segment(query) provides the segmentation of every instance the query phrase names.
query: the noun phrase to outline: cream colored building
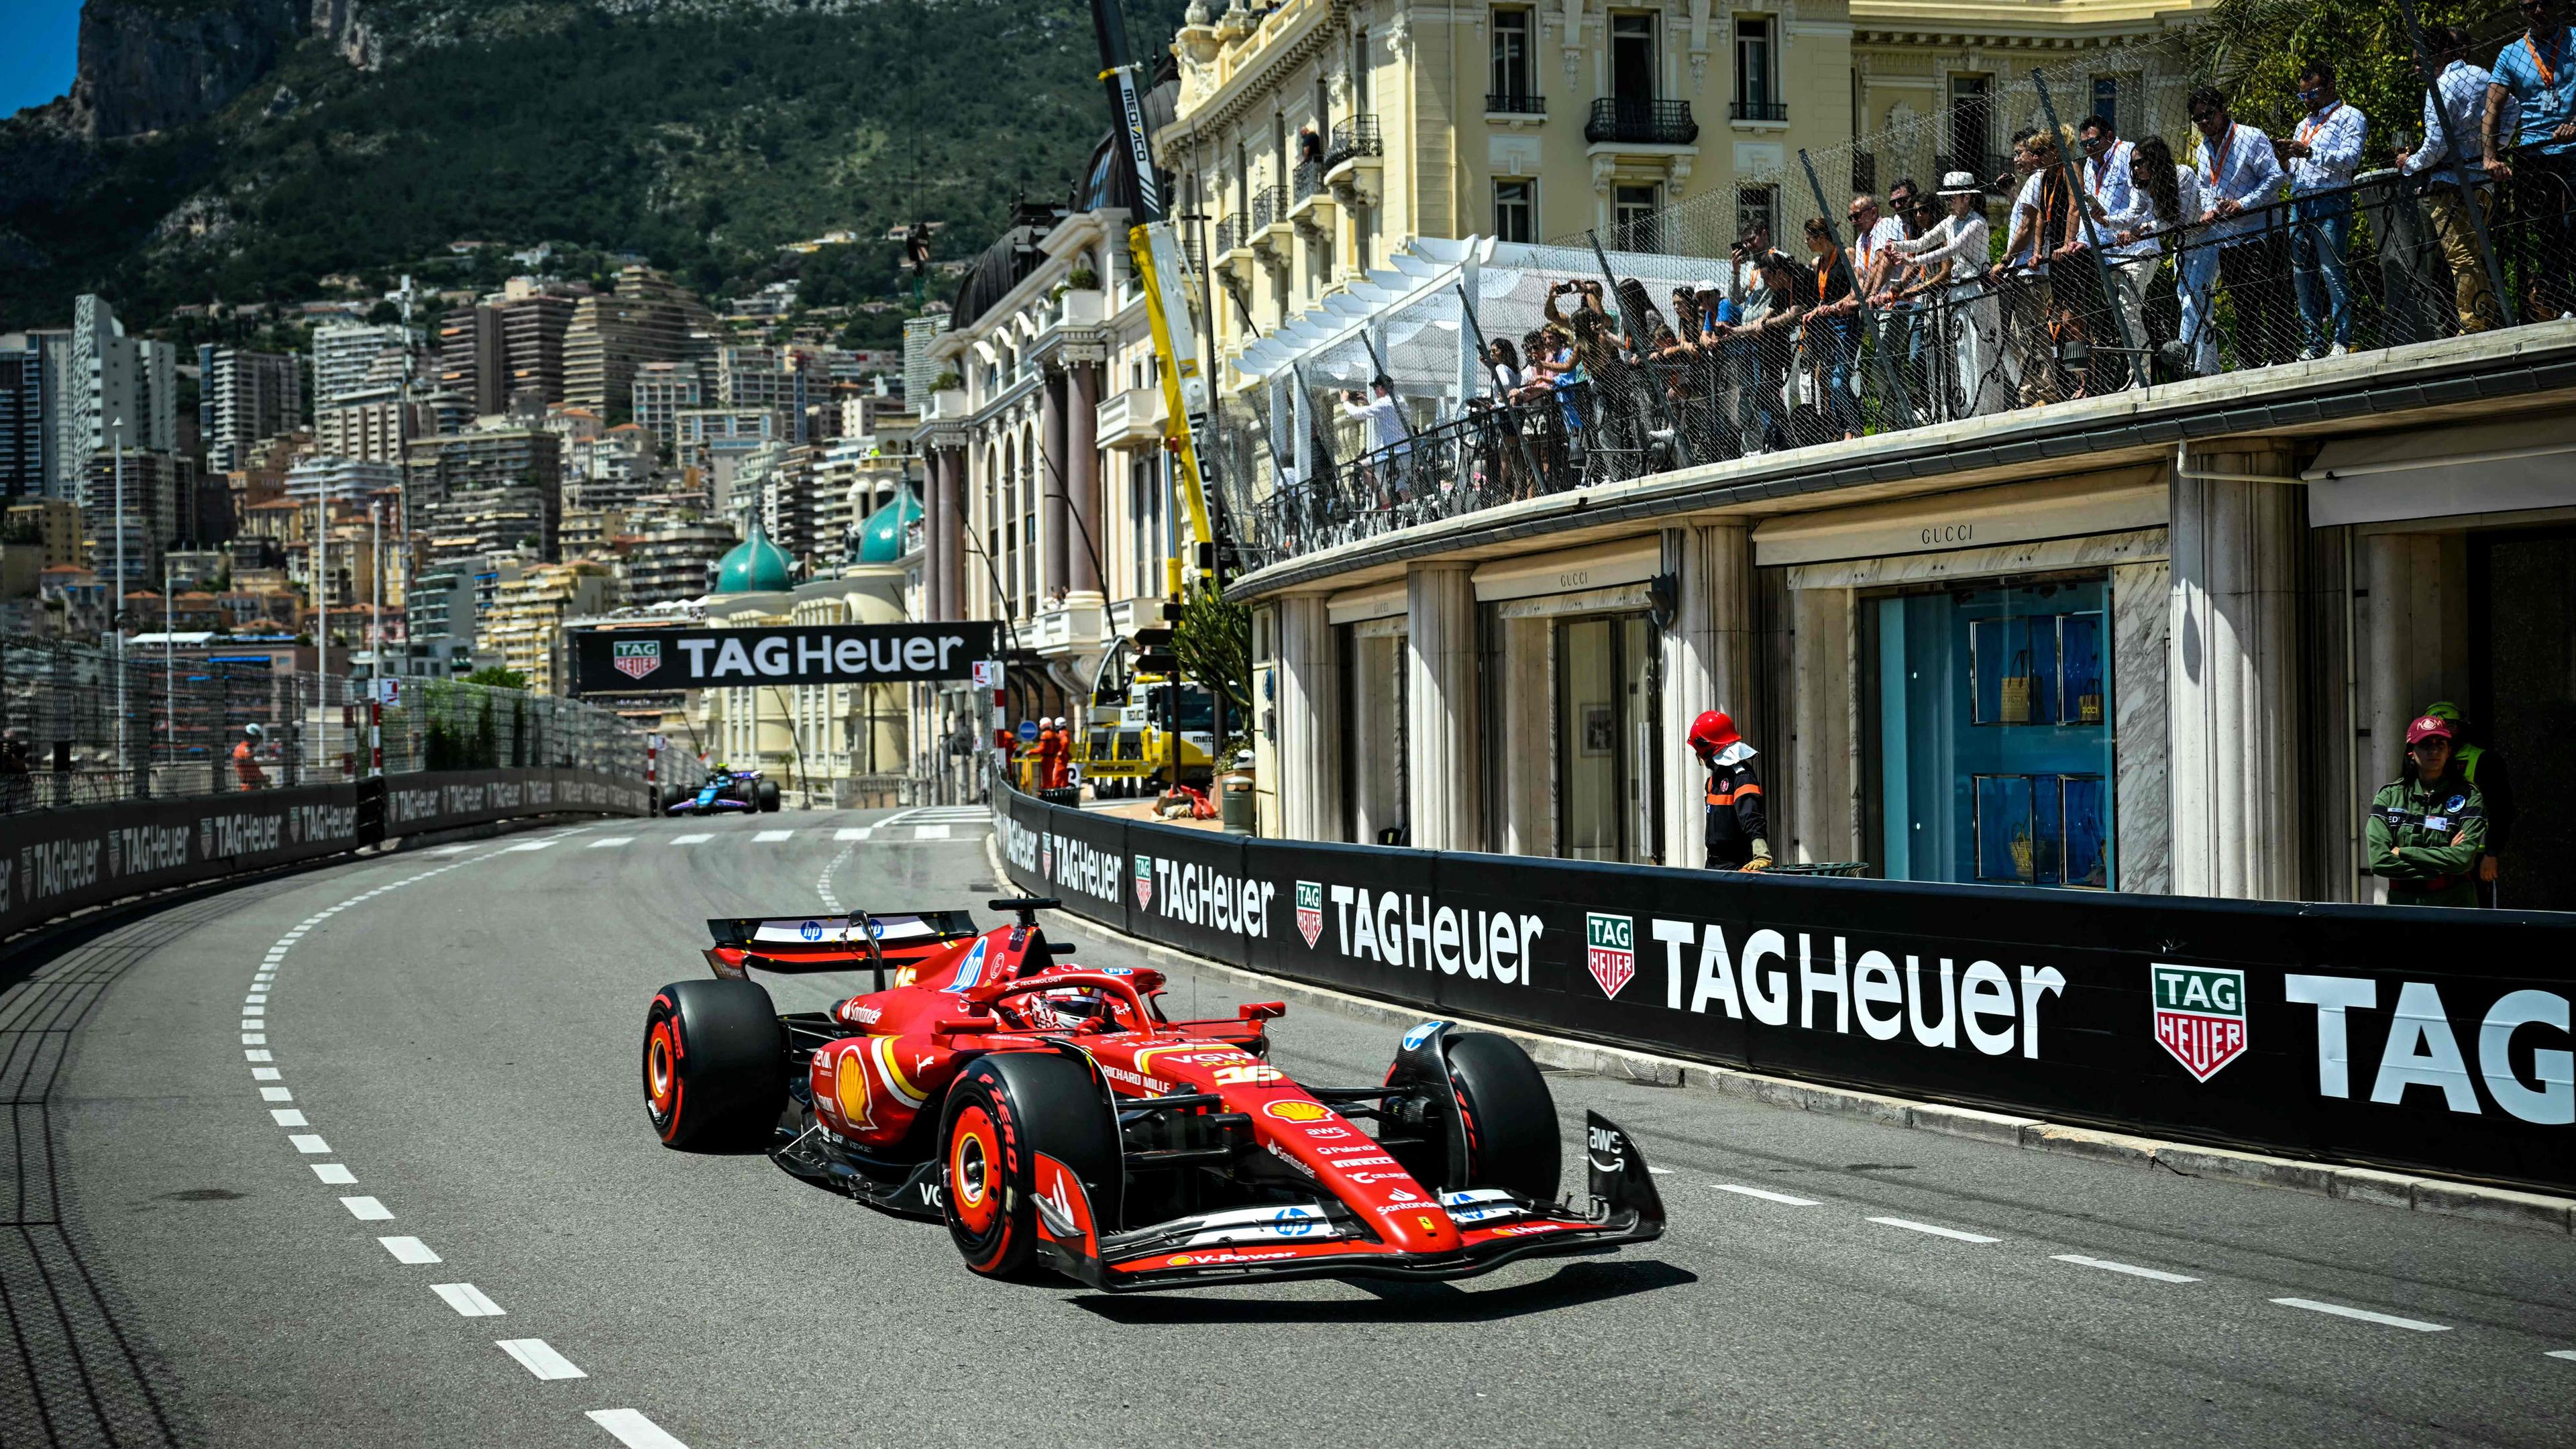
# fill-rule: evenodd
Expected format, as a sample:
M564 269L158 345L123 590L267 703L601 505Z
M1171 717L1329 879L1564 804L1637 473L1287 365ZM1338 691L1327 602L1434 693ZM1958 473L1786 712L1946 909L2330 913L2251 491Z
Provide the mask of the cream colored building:
M687 729L710 763L759 769L780 788L783 808L849 808L912 803L901 778L911 771L908 685L832 684L729 687L691 692L687 708ZM728 627L902 623L907 569L900 565L850 565L838 577L808 581L788 591L712 597L706 603L705 622Z
M478 623L476 650L497 655L502 666L523 675L532 693L552 694L569 681L569 664L564 645L564 623L569 618L602 613L615 602L615 581L607 565L589 562L535 566L499 583L494 604Z

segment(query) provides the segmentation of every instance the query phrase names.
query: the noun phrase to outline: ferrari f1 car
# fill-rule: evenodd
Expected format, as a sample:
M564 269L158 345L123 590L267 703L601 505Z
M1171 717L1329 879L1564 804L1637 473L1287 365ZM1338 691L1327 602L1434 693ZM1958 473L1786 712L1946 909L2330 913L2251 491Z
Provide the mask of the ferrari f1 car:
M710 772L697 791L674 802L665 809L668 816L701 816L717 814L775 812L781 807L777 783L764 779L758 770L733 770L719 766Z
M1284 1003L1248 1003L1231 1019L1170 1021L1160 1007L1164 976L1148 968L1085 967L1036 923L1053 899L993 900L1017 922L979 932L963 912L711 921L713 979L676 982L655 995L646 1019L641 1076L651 1125L668 1146L700 1150L762 1146L787 1173L895 1215L943 1222L972 1272L1005 1277L1034 1263L1110 1293L1309 1275L1464 1278L1524 1257L1596 1252L1661 1236L1665 1211L1636 1143L1612 1121L1587 1113L1585 1199L1559 1200L1561 1149L1551 1093L1537 1069L1509 1039L1430 1020L1404 1033L1382 1084L1305 1086L1268 1063L1267 1023L1285 1014ZM823 1012L779 1014L751 972L873 971L876 987Z

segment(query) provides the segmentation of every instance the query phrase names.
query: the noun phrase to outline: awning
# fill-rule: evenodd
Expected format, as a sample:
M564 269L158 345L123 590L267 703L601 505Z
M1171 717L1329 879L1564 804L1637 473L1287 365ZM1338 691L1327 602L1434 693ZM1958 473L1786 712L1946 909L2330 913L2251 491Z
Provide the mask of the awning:
M2576 507L2576 416L2527 421L2491 422L2417 432L2348 438L2328 443L2302 477L2309 485L2309 519L2313 527Z

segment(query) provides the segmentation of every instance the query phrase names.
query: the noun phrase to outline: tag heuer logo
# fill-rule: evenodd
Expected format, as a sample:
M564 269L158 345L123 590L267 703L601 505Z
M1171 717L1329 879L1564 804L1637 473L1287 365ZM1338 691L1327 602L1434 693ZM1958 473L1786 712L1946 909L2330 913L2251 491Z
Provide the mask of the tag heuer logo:
M1633 920L1629 916L1587 913L1587 970L1608 998L1614 998L1635 975Z
M2156 1040L2199 1081L2204 1082L2247 1050L2248 1040L2243 971L2156 963L2150 965L2153 996L2153 1027Z
M1052 879L1052 833L1041 835L1040 875L1042 879Z
M1134 856L1133 867L1135 890L1140 908L1150 907L1153 893L1152 870L1152 857L1141 854Z
M612 664L615 669L632 678L640 680L660 667L660 644L658 640L644 641L612 641Z
M1311 950L1317 944L1323 924L1323 908L1324 891L1321 883L1300 880L1295 885L1296 924Z

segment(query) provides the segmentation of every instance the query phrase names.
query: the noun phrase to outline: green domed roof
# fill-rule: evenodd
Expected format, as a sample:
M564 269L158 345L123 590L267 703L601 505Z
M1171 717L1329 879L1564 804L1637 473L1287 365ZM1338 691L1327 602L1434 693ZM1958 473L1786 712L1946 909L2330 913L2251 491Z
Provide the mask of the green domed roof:
M749 537L720 559L713 592L721 594L783 591L792 587L792 566L789 557L767 538L756 516L751 520Z
M896 498L875 513L862 525L857 562L868 564L889 564L898 561L904 551L904 533L909 524L923 517L922 505L908 488L899 489Z

